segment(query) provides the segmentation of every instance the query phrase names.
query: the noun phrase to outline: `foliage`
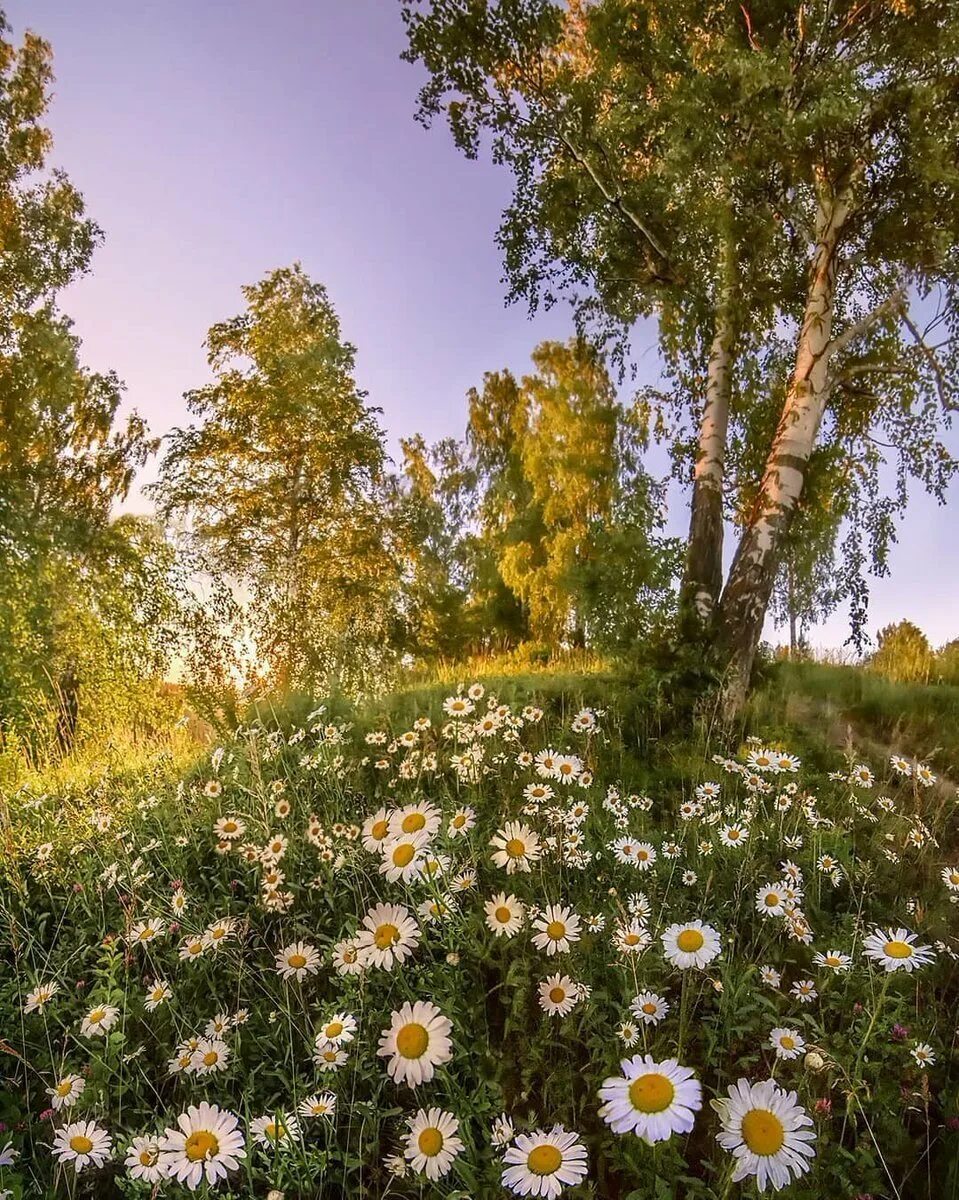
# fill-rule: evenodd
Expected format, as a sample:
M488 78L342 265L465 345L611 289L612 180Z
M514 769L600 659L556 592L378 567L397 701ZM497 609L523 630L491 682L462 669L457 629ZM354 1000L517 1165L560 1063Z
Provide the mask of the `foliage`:
M274 271L259 283L243 288L247 311L210 329L206 343L215 381L187 395L190 409L201 423L172 432L153 495L165 520L185 519L185 535L212 577L225 577L247 592L246 619L256 658L280 688L309 686L341 675L363 680L377 667L388 626L395 577L383 517L384 447L375 410L368 407L353 377L355 349L342 339L338 318L322 285L312 282L298 265Z
M893 625L889 625L880 630L877 636L878 648L869 661L870 668L896 682L927 682L934 664L934 655L928 640L921 630L910 621L905 620Z

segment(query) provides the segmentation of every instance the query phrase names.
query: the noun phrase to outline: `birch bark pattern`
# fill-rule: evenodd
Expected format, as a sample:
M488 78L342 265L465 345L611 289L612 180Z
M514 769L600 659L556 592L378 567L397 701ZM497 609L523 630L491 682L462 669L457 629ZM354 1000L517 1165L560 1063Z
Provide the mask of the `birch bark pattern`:
M719 638L728 664L722 704L726 720L734 720L744 705L751 673L775 579L781 543L802 493L808 462L816 442L828 394L827 380L833 318L837 243L851 207L851 185L829 194L821 183L816 236L803 319L797 342L794 370L751 517L742 534L721 601Z
M699 431L697 460L695 464L687 554L680 603L684 637L696 640L704 634L710 623L722 589L723 577L723 523L722 496L735 330L728 294L717 312L708 362L704 404Z

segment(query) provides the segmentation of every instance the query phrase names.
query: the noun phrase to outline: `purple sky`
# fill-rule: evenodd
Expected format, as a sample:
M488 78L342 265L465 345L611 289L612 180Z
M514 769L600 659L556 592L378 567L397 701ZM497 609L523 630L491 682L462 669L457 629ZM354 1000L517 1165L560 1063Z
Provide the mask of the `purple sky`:
M523 309L504 307L500 257L492 239L509 192L509 178L487 162L467 162L442 128L426 133L412 120L420 72L399 60L404 38L395 0L277 0L272 6L250 0L89 0L6 0L6 12L17 36L28 26L53 43L57 81L50 121L55 141L52 163L68 171L107 236L89 275L64 297L64 308L75 320L89 367L115 369L128 386L127 398L160 434L187 419L181 393L208 378L201 341L210 325L242 310L240 286L296 259L327 287L348 338L358 346L358 379L382 412L392 451L399 437L419 430L429 439L462 433L466 392L489 369L524 370L536 341L571 333L568 312L558 309L529 322ZM959 634L953 599L959 579L955 514L918 495L892 557L893 578L874 583L871 630L903 616L915 620L937 643ZM815 633L816 644L839 647L847 633L841 614ZM649 334L637 344L642 376L656 373ZM687 514L677 503L670 517L671 532L683 533Z

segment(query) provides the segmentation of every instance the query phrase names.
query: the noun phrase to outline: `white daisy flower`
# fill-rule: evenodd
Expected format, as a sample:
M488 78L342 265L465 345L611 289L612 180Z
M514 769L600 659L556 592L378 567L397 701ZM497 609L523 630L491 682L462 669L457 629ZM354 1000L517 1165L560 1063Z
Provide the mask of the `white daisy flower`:
M529 1134L520 1134L503 1155L504 1168L501 1178L504 1186L516 1194L553 1198L559 1196L565 1186L577 1186L585 1177L588 1170L586 1149L575 1132L568 1131L561 1125L554 1125L549 1132L538 1129Z
M658 1063L649 1055L637 1055L621 1062L622 1075L605 1079L598 1095L603 1102L598 1114L617 1134L634 1133L649 1144L666 1140L676 1133L690 1133L694 1125L695 1114L702 1106L702 1088L692 1069L682 1066L673 1058Z
M154 1136L148 1135L134 1137L128 1147L124 1163L128 1170L130 1177L148 1183L158 1183L163 1177L162 1169L160 1165L160 1139Z
M716 1103L721 1106L723 1130L716 1137L721 1146L732 1153L736 1161L733 1182L755 1175L758 1189L762 1192L769 1183L777 1191L809 1170L810 1161L815 1155L812 1119L798 1103L796 1092L786 1092L771 1080L753 1084L744 1078L728 1088L728 1098Z
M698 920L690 922L674 924L668 927L661 936L665 956L671 964L681 969L695 968L701 970L720 954L721 948L719 933L713 927Z
M23 1004L23 1012L27 1014L37 1011L42 1012L45 1007L59 991L61 986L56 982L40 983L28 993Z
M307 1096L298 1106L297 1112L300 1116L313 1119L321 1117L332 1119L335 1115L336 1105L336 1095L330 1091Z
M902 928L892 930L878 929L863 940L863 953L889 973L903 969L908 973L933 961L935 954L931 946L917 944L917 935Z
M111 1155L112 1141L109 1133L95 1122L91 1120L71 1123L56 1131L51 1152L60 1164L72 1163L77 1174L88 1165L100 1168Z
M390 970L410 957L420 942L421 931L407 908L401 905L377 904L365 915L357 939L359 960L363 967L372 966Z
M317 1032L317 1038L334 1045L345 1045L353 1040L358 1027L356 1019L351 1013L337 1012L320 1026Z
M654 992L645 991L638 994L632 1001L630 1005L630 1012L645 1025L655 1025L664 1019L669 1010L669 1004L663 997Z
M57 1111L72 1107L83 1092L85 1085L85 1081L81 1076L68 1073L60 1078L53 1087L46 1089L46 1093L50 1096L53 1109Z
M307 975L315 974L319 971L321 956L315 947L302 941L297 941L279 951L275 957L275 968L278 974L284 979L294 978L298 981L302 981Z
M556 973L540 982L538 989L540 1006L548 1015L565 1016L574 1008L581 998L581 987L567 975Z
M531 863L538 861L542 853L539 836L531 829L521 822L507 822L490 841L490 845L494 847L494 852L491 856L493 862L497 867L504 868L508 874L531 871Z
M458 1137L458 1122L454 1115L435 1107L425 1110L421 1109L408 1119L409 1132L403 1154L416 1174L425 1174L428 1180L434 1181L448 1174L454 1160L464 1149L463 1141Z
M414 1004L404 1003L401 1009L392 1013L390 1027L382 1032L377 1055L388 1058L387 1071L395 1083L405 1083L414 1088L433 1079L437 1066L447 1062L452 1058L451 1023L438 1007L427 1001L418 1001Z
M533 921L533 926L538 932L533 935L532 940L535 947L550 956L566 952L570 949L570 944L580 940L580 918L571 908L553 904L547 905L543 913Z
M769 1045L773 1048L778 1059L789 1060L797 1058L805 1050L805 1040L796 1030L776 1027L770 1032Z
M525 906L513 895L500 892L484 903L485 920L488 927L497 937L504 936L511 939L522 927L525 919Z
M197 1106L191 1106L177 1118L177 1128L168 1127L160 1144L160 1166L164 1178L173 1178L194 1192L204 1179L212 1185L225 1178L229 1172L238 1168L240 1160L246 1157L243 1135L239 1128L239 1121L235 1114L204 1101Z
M115 1024L120 1014L120 1008L110 1005L99 1005L92 1008L82 1020L80 1030L82 1035L89 1037L104 1037Z
M254 1118L250 1123L249 1131L251 1137L256 1144L271 1152L281 1147L287 1147L299 1137L299 1127L296 1117L292 1114L280 1112Z

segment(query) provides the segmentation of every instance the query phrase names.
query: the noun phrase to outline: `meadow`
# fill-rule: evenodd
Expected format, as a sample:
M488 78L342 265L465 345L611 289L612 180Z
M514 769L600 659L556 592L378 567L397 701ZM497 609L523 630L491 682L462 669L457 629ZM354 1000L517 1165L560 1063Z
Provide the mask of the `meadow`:
M949 1197L959 1190L956 1018L959 880L956 793L940 751L932 767L900 748L843 744L810 721L792 723L781 677L755 696L745 740L727 745L705 719L678 725L649 693L602 673L459 679L407 689L377 703L263 709L191 761L167 754L144 766L51 785L25 784L6 798L0 945L9 969L0 980L0 1046L3 1075L0 1194L8 1197L204 1195L239 1197L589 1196L620 1200L747 1195Z

